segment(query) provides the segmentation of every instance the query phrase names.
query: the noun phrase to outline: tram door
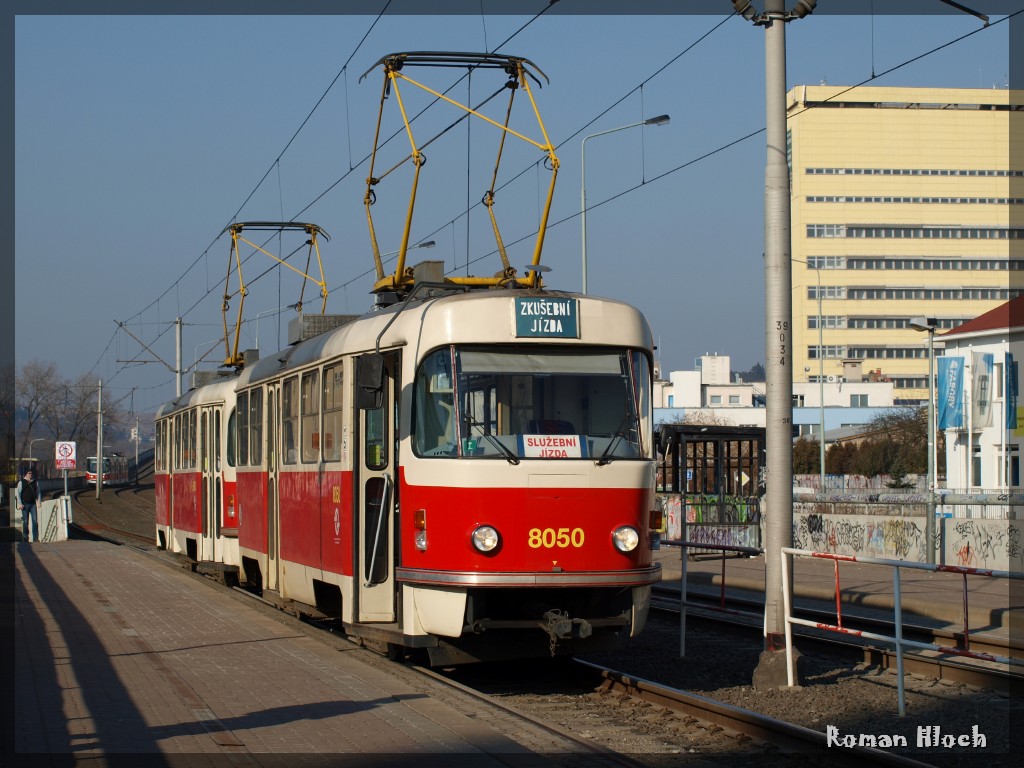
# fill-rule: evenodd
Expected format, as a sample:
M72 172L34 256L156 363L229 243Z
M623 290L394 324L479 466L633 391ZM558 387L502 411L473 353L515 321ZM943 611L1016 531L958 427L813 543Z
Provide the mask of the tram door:
M279 549L279 463L278 426L280 422L280 386L268 386L266 394L267 400L266 438L267 484L267 507L266 511L267 531L267 570L264 587L268 589L275 590L279 589L279 563L278 559Z
M397 411L396 402L399 356L393 353L384 355L366 354L357 359L356 383L359 424L357 524L358 564L356 576L359 591L358 620L364 622L393 622L396 618L394 571L396 488L397 442Z
M201 561L213 559L214 527L215 511L214 506L215 462L214 457L215 453L213 431L211 427L213 409L209 407L202 407L199 414L199 430L198 441L201 494L199 501L200 533L198 559Z

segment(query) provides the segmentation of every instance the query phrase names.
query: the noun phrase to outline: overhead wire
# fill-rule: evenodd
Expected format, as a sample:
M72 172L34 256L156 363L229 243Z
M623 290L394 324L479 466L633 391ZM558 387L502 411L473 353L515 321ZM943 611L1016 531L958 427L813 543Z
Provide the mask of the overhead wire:
M722 19L689 45L556 145L560 148L581 134L588 128L643 87L737 15L733 12ZM764 132L762 128L730 141L714 149L623 190L608 198L588 206L588 210L600 207L744 142ZM1023 8L980 28L973 30L876 74L872 63L872 76L829 97L833 99L956 44L986 29L993 28L1024 12ZM252 197L298 136L340 77L347 74L347 67L391 3L389 1L370 26L339 72L273 162L263 177L236 212L235 217ZM369 153L353 166L350 146L349 169L317 195L295 214L292 219L302 215L345 180L369 158ZM220 233L176 281L147 306L131 317L137 317L154 306L182 281L220 238ZM507 44L546 12L547 7L532 17L512 34L496 46L495 51ZM423 241L437 234L481 204L476 204L422 237ZM351 278L330 291L343 289L375 272L371 268ZM504 189L536 165L535 161L501 184L498 189ZM576 218L580 212L575 212L549 224L551 229ZM194 311L215 289L210 289L187 309L184 314ZM467 266L495 255L496 249L470 260L467 255ZM89 373L93 372L116 338L116 332ZM514 245L532 237L534 233L530 232L506 245ZM403 132L398 128L384 143L392 140ZM450 86L446 93L467 77L468 72ZM411 118L410 122L424 113L429 106ZM157 335L157 340L168 331L169 327Z
M261 179L239 207L230 221L233 221L263 183L277 164L342 74L346 71L353 58L386 11L392 1L388 0L384 8L377 16L348 58L345 64L319 99L316 104L282 150ZM350 169L292 216L292 221L306 212L368 160L371 155L367 155L353 167L350 156ZM134 315L129 320L134 319L149 309L173 289L179 287L181 282L195 266L210 250L223 233L223 230L172 285L152 302ZM533 16L500 44L499 47L506 44L548 11L555 4L553 2ZM179 317L186 315L195 309L216 290L215 286L210 288L182 314L179 303ZM157 340L170 331L171 326L166 326L153 340ZM402 133L402 129L397 129L384 143L391 141ZM462 75L448 90L454 87L468 75ZM410 120L414 120L429 108L429 105ZM244 265L253 254L251 253L242 261Z

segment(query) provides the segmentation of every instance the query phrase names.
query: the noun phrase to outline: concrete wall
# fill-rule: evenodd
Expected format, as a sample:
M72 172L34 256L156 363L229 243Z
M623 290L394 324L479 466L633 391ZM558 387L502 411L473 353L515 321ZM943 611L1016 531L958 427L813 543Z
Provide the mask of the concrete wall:
M795 502L793 520L793 546L800 549L861 557L928 562L925 505L894 494L892 504L867 504L843 503L834 510L822 511L832 506L806 502ZM1024 574L1024 520L991 518L940 517L936 523L935 561L940 564ZM759 547L763 541L763 518L740 514L730 515L730 523L701 522L694 509L688 508L685 540L707 544ZM679 494L657 494L664 517L663 537L668 540L683 539L682 498Z
M927 562L926 520L924 516L900 516L808 513L798 512L794 514L793 546L803 549L856 556L906 560ZM1018 520L942 518L936 526L936 562L948 565L1024 573L1024 548L1021 541L1024 522Z

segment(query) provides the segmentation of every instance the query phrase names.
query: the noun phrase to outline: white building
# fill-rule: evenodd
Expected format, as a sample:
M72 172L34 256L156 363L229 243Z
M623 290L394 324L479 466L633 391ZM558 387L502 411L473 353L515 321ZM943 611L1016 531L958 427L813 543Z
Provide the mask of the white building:
M728 383L731 377L729 356L716 355L699 358L700 368L694 371L671 371L667 380L656 381L654 391L654 404L659 422L678 423L687 417L692 422L748 427L766 427L766 386L764 382L742 382ZM822 405L824 409L826 430L868 423L882 409L894 407L893 382L864 380L858 365L845 369L847 375L835 377L829 381L798 381L793 383L794 435L820 432Z
M945 343L943 358L961 358L963 367L962 386L950 388L942 376L937 376L938 390L939 426L943 424L941 412L946 403L958 412L961 425L945 429L946 446L947 487L954 490L980 489L992 491L1020 487L1020 465L1021 445L1024 441L1024 415L1013 394L1020 391L1020 361L1024 355L1024 295L981 315L938 337Z

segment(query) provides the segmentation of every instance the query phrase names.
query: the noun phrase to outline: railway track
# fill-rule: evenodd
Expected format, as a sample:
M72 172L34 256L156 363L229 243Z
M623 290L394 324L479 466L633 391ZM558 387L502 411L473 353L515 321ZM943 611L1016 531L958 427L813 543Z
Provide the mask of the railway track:
M777 749L786 754L820 754L828 748L828 739L825 733L720 702L697 694L663 685L589 662L576 660L578 664L594 673L601 681L598 691L610 696L625 696L664 708L683 719L683 723L688 726L699 724L702 728L723 730L741 743L748 740ZM924 768L930 764L875 748L855 746L829 755L829 766L901 766L905 768Z
M904 671L938 680L951 682L1008 693L1024 683L1024 674L1019 667L935 652L905 650L903 656ZM803 652L822 653L895 671L897 667L897 654L894 646L876 644L849 634L842 635L794 627L794 644ZM758 638L763 630L761 617L740 615L764 609L758 601L730 598L722 605L706 593L695 591L688 594L687 618L711 623ZM944 629L903 623L903 636L908 639L944 646L963 647L963 634ZM970 637L970 651L996 656L1021 657L1022 645L1013 638L994 638L979 634ZM848 626L892 637L895 633L893 623L875 617L844 613ZM679 592L662 586L656 589L651 608L679 616ZM804 607L797 610L797 616L822 623L835 623L835 614L828 611Z

